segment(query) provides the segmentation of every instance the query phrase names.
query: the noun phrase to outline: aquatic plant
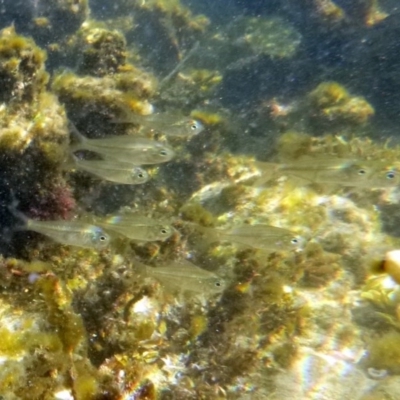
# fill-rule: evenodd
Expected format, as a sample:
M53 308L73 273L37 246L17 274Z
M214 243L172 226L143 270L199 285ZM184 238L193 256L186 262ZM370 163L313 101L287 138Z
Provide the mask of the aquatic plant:
M240 92L246 105L241 112L221 100L220 84L230 89L228 75L265 64L272 70L300 57L299 46L304 37L299 23L288 24L282 17L242 17L221 29L206 29L210 21L175 0L115 1L110 21L87 20L88 2L41 1L32 31L41 40L55 30L56 15L68 25L54 39L55 53L70 54L76 70L54 71L55 56L46 71L46 53L31 39L17 34L12 26L0 34L1 131L0 144L0 217L4 225L0 245L0 318L0 356L4 359L0 376L0 395L12 399L160 399L283 398L310 399L323 388L325 397L350 398L339 370L369 389L380 376L374 369L399 375L399 317L397 264L382 263L387 250L399 245L395 237L398 190L393 183L378 185L372 180L359 182L367 169L387 173L397 182L399 147L367 138L374 109L361 95L353 95L342 80L328 82L322 73L311 83L296 85L296 97L277 84L278 95L257 92L252 101ZM126 140L169 149L176 157L161 165L146 167L149 182L132 186L91 179L82 174L72 174L66 166L69 151L87 163L119 163L123 152L109 150ZM107 248L81 248L72 241L56 238L58 243L19 230L18 210L37 220L101 225L112 240ZM333 2L317 1L307 5L307 21L319 21L329 32L344 29L349 13ZM167 135L162 123L177 114L190 121L195 117L206 129L196 135ZM68 120L74 122L83 136L106 144L105 151L82 145ZM349 166L363 166L351 181L331 178ZM311 179L293 180L294 171L307 169L303 159L310 160ZM281 172L257 185L270 166ZM218 60L207 65L207 51L216 53ZM315 171L328 171L327 179L314 179ZM163 51L150 51L146 44L157 42ZM181 70L179 62L189 53L191 57ZM118 20L131 13L119 31ZM299 240L294 247L287 245L286 238ZM357 10L377 3L362 1ZM380 260L371 267L371 252ZM300 376L308 380L301 386L295 378ZM100 17L98 9L90 15Z
M345 88L336 82L325 82L317 86L310 94L310 98L311 106L316 109L311 112L316 124L329 124L331 128L343 124L352 125L359 125L365 124L374 113L374 109L364 98L351 96Z

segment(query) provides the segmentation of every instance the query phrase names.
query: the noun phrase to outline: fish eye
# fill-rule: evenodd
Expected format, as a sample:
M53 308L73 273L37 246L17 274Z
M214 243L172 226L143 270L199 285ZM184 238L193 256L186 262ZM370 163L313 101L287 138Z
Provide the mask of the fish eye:
M103 244L107 244L109 241L109 236L104 232L100 230L97 230L92 234L91 239L93 244L99 244L99 243Z
M222 287L222 283L220 281L216 281L215 284L216 287Z
M190 127L191 131L192 129L193 131L198 129L198 124L195 122L193 122Z
M359 169L358 172L359 175L365 175L366 174L366 170L362 168L363 169Z
M396 175L395 172L396 171L388 171L386 175L386 178L392 180L390 179L394 179Z
M169 233L167 229L166 228L162 228L160 232L163 234L168 234Z
M299 240L296 238L292 238L291 241L291 243L295 245L299 244Z
M164 149L162 150L158 153L162 156L167 156L168 154L166 150Z

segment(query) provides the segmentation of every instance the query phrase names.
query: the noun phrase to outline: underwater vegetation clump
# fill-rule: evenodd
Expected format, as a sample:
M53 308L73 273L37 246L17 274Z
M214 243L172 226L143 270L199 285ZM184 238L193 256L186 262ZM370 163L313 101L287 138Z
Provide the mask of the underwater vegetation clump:
M347 41L347 35L377 35L373 27L385 21L383 3L359 0L350 10L344 2L309 1L301 12L293 0L272 2L259 12L237 10L254 3L224 5L226 14L210 14L206 3L185 5L177 0L121 0L65 1L28 1L21 12L29 23L21 30L21 18L0 32L0 359L0 396L10 400L235 399L267 399L326 400L400 398L400 319L399 297L400 269L398 218L400 172L398 139L380 140L388 128L382 121L382 109L366 91L334 68L335 62L356 64L363 53L354 52L350 61L341 53L329 64L325 56ZM50 39L59 22L61 31Z
M99 28L95 28L91 29L83 29L81 35L83 36L82 57L78 70L81 75L89 75L102 76L117 73L120 67L126 65L126 59L127 53L125 37L117 31L111 31Z
M72 73L63 73L55 77L52 85L53 89L58 95L60 99L65 105L67 112L75 116L76 123L80 126L79 122L84 123L86 130L90 130L92 125L97 128L105 122L109 122L110 126L110 130L118 128L115 124L111 125L110 120L127 107L140 114L147 114L151 108L151 104L147 101L148 95L154 91L151 78L147 75L139 74L134 72L112 77L107 76L103 77L83 76L78 76Z
M74 207L74 201L71 190L62 175L60 165L65 156L65 152L68 140L65 111L55 95L47 89L49 75L45 68L46 53L36 45L32 39L18 35L12 26L1 31L1 52L0 61L1 75L4 80L2 85L1 125L0 147L2 152L0 163L2 170L0 179L3 192L5 187L14 190L20 200L32 214L42 218L63 216L65 218ZM10 224L10 220L5 216L3 210L3 228ZM10 239L10 233L6 233L6 238ZM12 203L9 195L7 202Z
M22 37L16 34L14 27L2 30L0 47L2 86L2 101L8 103L12 100L15 102L32 102L43 89L48 80L48 74L45 70L44 63L46 59L46 55L44 51L37 47L32 39Z
M316 110L315 117L323 120L333 126L343 124L351 125L352 124L356 125L365 124L374 113L373 107L362 97L351 96L345 88L336 82L327 82L321 84L310 93L310 101Z
M267 55L273 58L288 58L292 57L299 47L301 40L301 35L292 27L283 20L278 18L243 17L234 22L229 29L228 36L236 46L250 49L253 55Z

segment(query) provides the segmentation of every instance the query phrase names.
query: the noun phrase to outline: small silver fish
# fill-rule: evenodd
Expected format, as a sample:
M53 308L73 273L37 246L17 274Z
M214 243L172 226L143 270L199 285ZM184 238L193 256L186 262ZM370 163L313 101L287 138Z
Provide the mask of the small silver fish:
M144 129L158 132L167 136L176 137L189 137L197 135L205 129L201 122L190 117L168 113L156 113L144 116L130 113L128 113L126 117L119 118L112 121L114 123L132 123L141 125Z
M302 238L297 236L289 230L283 228L271 226L263 224L258 224L254 225L241 225L230 229L210 228L202 227L198 226L197 229L201 232L205 233L207 241L211 242L222 241L226 241L235 243L261 250L277 251L284 250L293 250L300 249L304 242Z
M54 221L37 221L29 218L17 209L18 202L14 197L14 194L12 193L13 198L14 198L12 204L8 206L9 211L17 218L23 222L23 225L16 226L15 230L29 230L34 231L49 237L53 240L61 244L87 248L93 248L99 250L106 248L110 242L110 236L100 227L78 221L66 221L62 220Z
M109 136L105 138L97 139L90 139L83 137L71 123L70 125L71 131L79 141L70 148L71 152L82 150L92 151L101 155L106 159L129 163L133 165L147 165L163 163L171 160L175 154L172 148L166 145L156 141L138 137L134 137L129 135L119 136Z
M146 183L149 179L147 171L140 167L131 165L132 164L115 161L101 160L89 160L79 159L73 156L74 160L73 166L78 169L87 172L104 180L116 183L134 185Z
M105 232L100 227L76 221L37 221L25 217L25 226L18 229L31 230L42 234L61 244L87 248L93 248L97 250L101 250L105 248L109 245L110 239L109 235Z
M256 166L261 172L261 178L256 182L255 186L261 185L269 180L282 176L286 176L294 178L299 178L306 181L323 184L336 184L344 186L367 188L383 188L396 186L400 184L400 175L399 170L392 166L381 162L349 160L343 159L318 159L306 158L297 162L280 164L256 162Z
M97 221L96 223L104 228L122 235L132 240L145 241L164 241L170 237L175 230L169 225L153 219L141 216L133 215L121 215L117 215L111 216L103 220Z
M141 265L139 265L139 272L140 272L157 280L168 289L183 292L191 292L197 294L206 295L219 294L226 288L226 283L224 279L211 272L198 267L187 260L180 260L161 267L152 267Z

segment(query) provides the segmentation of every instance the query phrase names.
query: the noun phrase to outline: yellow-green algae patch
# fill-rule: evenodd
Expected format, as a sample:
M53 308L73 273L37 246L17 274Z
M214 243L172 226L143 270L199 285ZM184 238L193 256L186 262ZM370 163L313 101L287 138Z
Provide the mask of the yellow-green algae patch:
M46 52L36 46L32 39L23 37L16 34L14 28L10 27L3 30L0 35L0 71L4 80L2 93L4 102L0 110L1 127L2 131L0 146L4 151L16 151L20 152L32 144L36 145L39 153L53 165L59 163L63 156L63 147L66 143L65 112L53 95L45 90L48 79L48 74L45 69Z
M151 106L146 99L155 90L151 79L147 73L138 73L134 70L131 72L119 74L121 75L110 77L106 76L101 78L88 76L80 77L72 73L63 73L55 77L53 81L52 88L58 95L60 99L66 106L69 112L77 113L78 111L89 107L99 112L107 112L111 118L125 109L128 108L140 114L148 114L149 110Z
M366 362L368 367L371 367L380 370L386 370L391 373L398 374L400 373L400 333L396 331L390 331L378 337L371 337L368 349L368 354Z
M361 346L358 334L353 337L348 333L352 328L345 310L350 302L349 288L365 278L363 259L368 246L387 243L387 238L381 234L378 215L363 199L360 204L342 189L333 195L313 186L299 187L287 182L271 182L267 188L259 189L247 184L254 171L251 157L222 156L220 165L210 173L210 179L220 179L215 195L219 198L219 203L203 202L205 194L195 196L180 209L183 218L204 225L219 225L263 222L293 230L306 239L303 252L265 254L232 246L215 246L211 249L203 248L198 242L186 240L188 233L176 224L182 235L158 246L156 252L146 251L133 244L121 255L104 254L97 255L89 251L53 250L46 253L52 261L51 273L40 277L35 286L44 304L50 331L56 331L61 353L83 357L83 364L66 362L66 368L78 377L71 388L83 398L92 392L97 393L105 387L120 393L146 392L154 398L164 391L172 390L177 397L188 393L205 398L215 398L215 391L233 393L233 385L246 374L256 374L261 364L274 375L281 370L295 368L306 343L329 352L339 351L347 346L358 350ZM222 274L228 278L228 288L220 299L209 299L205 306L195 300L174 297L158 283L135 276L135 257L156 266L189 251L201 266ZM335 138L313 139L302 136L302 140L293 142L304 147L305 143L317 154L327 148L336 149ZM377 154L386 151L367 141L357 140L357 147L371 149ZM117 390L112 376L116 371L123 371ZM167 188L159 193L161 199L174 199ZM198 374L198 368L206 368L205 382ZM364 198L375 198L366 190ZM349 154L355 143L349 140ZM333 337L332 343L323 340L327 337ZM215 204L220 214L213 214ZM65 332L57 333L62 325Z
M281 18L246 17L242 17L233 23L228 32L231 37L236 36L236 42L251 49L254 54L265 54L275 58L283 58L292 57L295 53L301 41L301 36L297 31Z
M2 92L2 101L14 103L34 101L38 93L42 91L49 78L48 74L45 70L44 63L47 57L45 51L36 46L33 40L16 34L14 26L2 30L0 34L0 65Z
M124 36L119 32L115 30L110 30L99 28L93 28L86 24L79 32L82 41L81 50L81 59L78 71L81 75L86 75L103 76L113 74L118 72L119 68L126 64L127 55L126 42Z
M40 258L44 261L28 263L12 260L4 261L3 300L20 308L28 322L20 324L24 329L13 338L13 329L0 328L5 339L0 349L8 357L4 370L4 390L14 392L21 398L53 398L56 391L65 388L75 399L119 398L132 397L152 399L165 397L214 399L280 393L272 382L274 377L295 371L310 346L322 357L348 356L353 365L363 349L362 336L348 316L357 298L355 291L370 273L364 260L370 247L393 245L394 241L381 231L378 211L372 205L378 200L384 203L392 198L384 192L364 190L360 195L348 189L309 185L304 186L282 179L270 182L263 188L254 188L252 183L258 172L251 157L221 153L220 135L231 134L222 113L195 111L191 114L209 126L214 140L195 138L208 147L199 154L195 145L189 154L184 143L180 143L180 160L188 169L193 167L198 191L187 195L188 200L162 179L140 197L125 196L131 207L147 213L157 211L159 217L181 214L181 218L205 226L228 226L265 223L293 230L304 239L303 251L264 253L228 245L201 246L201 238L191 240L184 224L176 223L177 232L168 242L145 245L122 243L101 254L54 246L27 251L32 259ZM126 108L146 115L150 108L149 98L158 96L155 78L125 62L125 45L120 33L92 27L81 34L86 40L87 77L71 73L57 74L52 86L71 113L85 111L110 117ZM135 275L135 259L157 266L183 257L190 257L201 266L226 278L229 285L220 298L186 299L171 294L159 283ZM327 155L396 161L399 150L378 145L366 139L330 135L318 138L291 131L281 137L275 161L295 160L306 153L317 156ZM326 83L309 95L310 113L318 113L317 126L333 118L340 128L365 124L373 113L364 99L352 97L340 84ZM28 138L49 135L49 140L37 143L46 159L56 166L61 156L58 151L66 135L64 111L57 105L49 111L53 96L41 90L37 109L28 109L23 116L32 123L25 132ZM172 44L190 31L192 40L205 29L206 19L196 19L176 1L135 2L135 10L145 10L164 23ZM396 374L398 370L387 359L387 344L395 345L397 340L397 307L390 303L389 291L380 296L366 290L364 298L375 304L387 301L388 305L378 307L382 313L390 316L390 326L396 334L380 334L366 342L373 355L367 360L373 368L381 366ZM197 88L208 96L221 79L220 73L198 70L189 73L188 93ZM9 111L3 148L25 149L26 142L13 140L22 133L16 114ZM59 143L49 120L48 114L60 125ZM187 102L184 92L177 90L177 104ZM18 364L12 360L25 354L30 355ZM202 97L193 95L190 102L200 101ZM256 38L251 31L243 40ZM54 110L60 111L60 118L55 120ZM211 192L203 191L205 185L210 185ZM77 183L77 191L86 189ZM186 80L183 74L176 83Z
M73 296L86 288L90 279L98 275L102 269L101 261L96 254L87 251L77 252L66 250L62 256L54 248L40 253L50 259L46 262L35 261L31 262L15 260L2 260L2 285L6 289L2 291L0 310L3 323L1 331L3 339L0 348L0 356L7 357L2 369L5 375L13 377L12 381L5 376L0 386L1 393L15 392L21 399L36 399L53 398L55 392L65 390L73 393L76 399L93 399L103 390L102 386L110 377L107 372L99 373L90 362L88 356L87 332L82 318L72 307ZM71 284L72 280L85 279L85 285ZM112 383L107 383L107 390L117 393ZM94 263L99 270L88 268L89 263ZM59 272L63 279L56 277L55 272ZM13 301L12 309L6 302Z
M181 0L148 0L150 1L140 2L137 5L139 9L151 11L161 19L164 18L170 21L164 23L169 29L171 36L173 35L175 28L180 35L184 34L189 35L198 32L204 32L209 24L209 19L202 15L194 16L190 9L182 5Z
M337 124L352 124L357 125L364 124L374 115L374 109L363 97L353 96L349 93L345 87L336 82L324 82L317 86L309 95L311 104L311 107L315 107L315 118L324 123Z

